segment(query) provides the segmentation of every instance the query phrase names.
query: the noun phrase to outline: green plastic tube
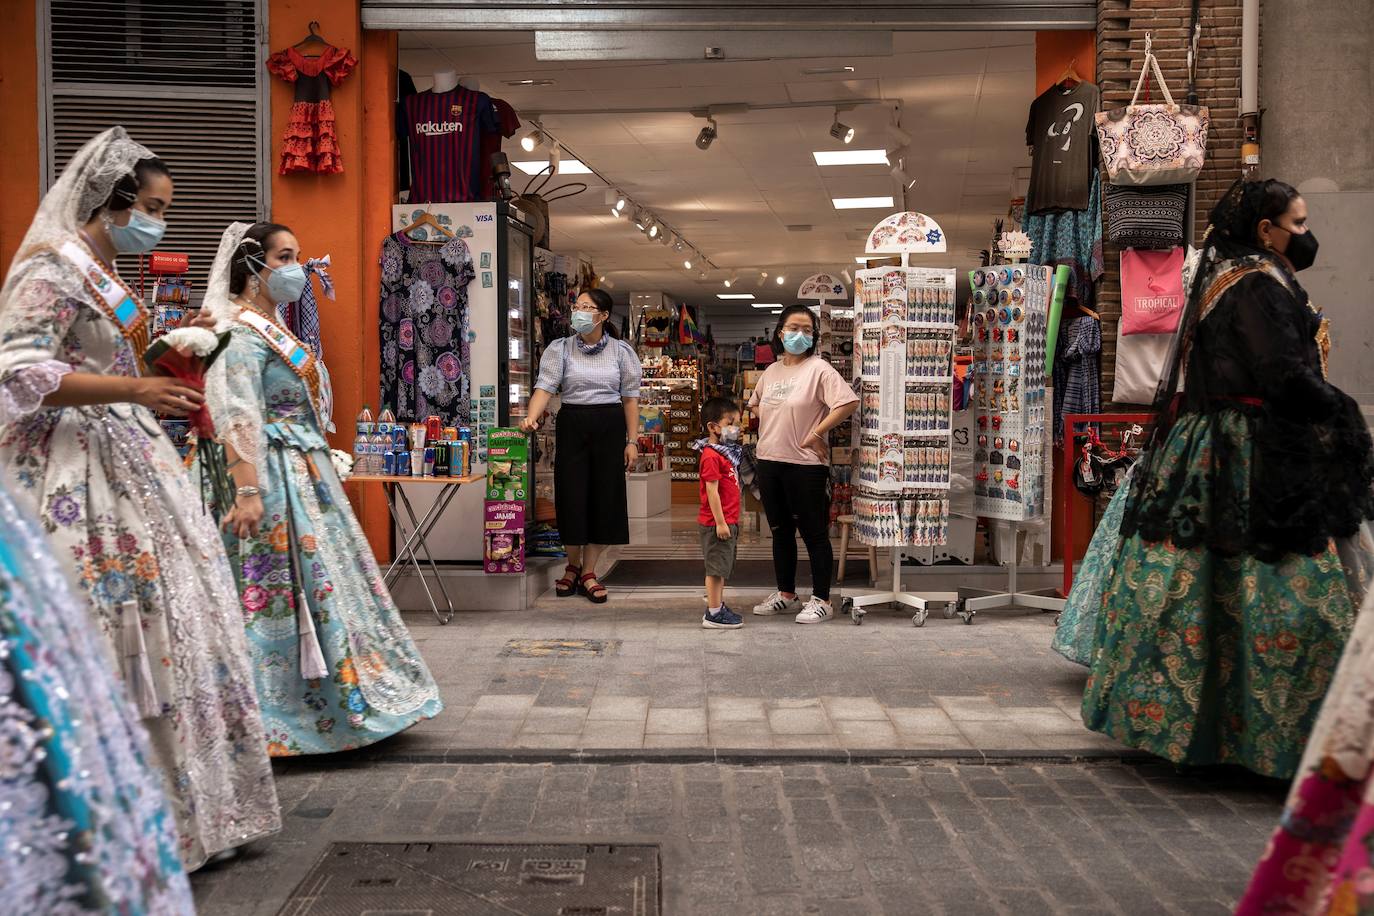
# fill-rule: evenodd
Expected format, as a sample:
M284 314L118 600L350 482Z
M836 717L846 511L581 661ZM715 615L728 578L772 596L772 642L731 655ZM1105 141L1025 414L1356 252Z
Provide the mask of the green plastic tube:
M1070 268L1064 264L1055 268L1053 289L1050 296L1049 313L1047 318L1045 376L1051 377L1065 295L1071 276Z

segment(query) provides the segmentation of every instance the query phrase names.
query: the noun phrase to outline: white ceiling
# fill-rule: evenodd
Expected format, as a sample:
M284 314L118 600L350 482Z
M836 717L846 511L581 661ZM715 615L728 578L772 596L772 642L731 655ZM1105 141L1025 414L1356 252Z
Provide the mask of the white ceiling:
M933 216L949 237L948 254L914 259L933 266L973 267L1013 196L1023 192L1029 160L1023 140L1027 110L1034 97L1034 33L896 33L893 56L874 58L665 62L611 61L542 62L535 59L533 33L402 32L400 62L423 90L436 70L451 69L476 80L483 91L508 101L526 121L536 114L567 149L678 231L717 267L704 283L682 269L683 255L646 239L628 220L613 218L605 201L606 185L593 175L554 179L552 187L586 178L589 191L551 205L551 247L558 253L588 253L599 271L614 279L617 300L632 291L661 290L681 301L711 306L709 314L750 311L747 305L718 302L723 278L734 271L750 278L735 289L792 302L801 280L819 270L853 269L868 232L888 210L834 210L830 198L892 195L900 186L883 166L815 166L811 151L845 148L827 133L834 113L830 107L751 111L718 116L719 137L706 152L693 144L704 122L685 110L732 103L767 104L870 97L902 102L902 128L915 138L904 165L916 184L908 193L907 206ZM841 113L841 120L859 129L851 148L891 147L891 107L867 106ZM671 108L673 113L558 115L558 111ZM849 78L803 74L803 68L854 66ZM787 276L786 286L757 287L759 270ZM512 160L538 158L519 149L519 134L504 145ZM550 87L509 86L507 80L554 79ZM518 192L528 179L517 171L512 180ZM811 231L788 231L797 224L811 226Z

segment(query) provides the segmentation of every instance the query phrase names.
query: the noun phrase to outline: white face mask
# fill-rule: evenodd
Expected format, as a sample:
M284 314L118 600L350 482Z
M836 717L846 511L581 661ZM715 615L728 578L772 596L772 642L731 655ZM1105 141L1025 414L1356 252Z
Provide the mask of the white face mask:
M721 428L719 436L723 444L734 444L738 443L740 439L741 431L739 426L726 426Z

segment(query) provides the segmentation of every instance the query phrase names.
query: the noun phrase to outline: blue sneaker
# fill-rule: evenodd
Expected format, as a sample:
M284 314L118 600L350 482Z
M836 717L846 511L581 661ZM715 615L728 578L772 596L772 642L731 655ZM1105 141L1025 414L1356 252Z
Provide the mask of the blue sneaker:
M743 627L743 619L726 605L722 605L721 609L714 616L708 612L702 618L702 629L738 629Z

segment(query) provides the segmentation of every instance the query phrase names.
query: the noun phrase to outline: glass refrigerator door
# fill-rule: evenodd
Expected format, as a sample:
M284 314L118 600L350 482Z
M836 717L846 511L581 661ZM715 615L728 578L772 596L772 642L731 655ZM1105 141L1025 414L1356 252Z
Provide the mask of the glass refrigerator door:
M505 230L507 345L509 425L515 426L525 417L534 382L532 358L533 336L533 289L532 238L509 218Z

